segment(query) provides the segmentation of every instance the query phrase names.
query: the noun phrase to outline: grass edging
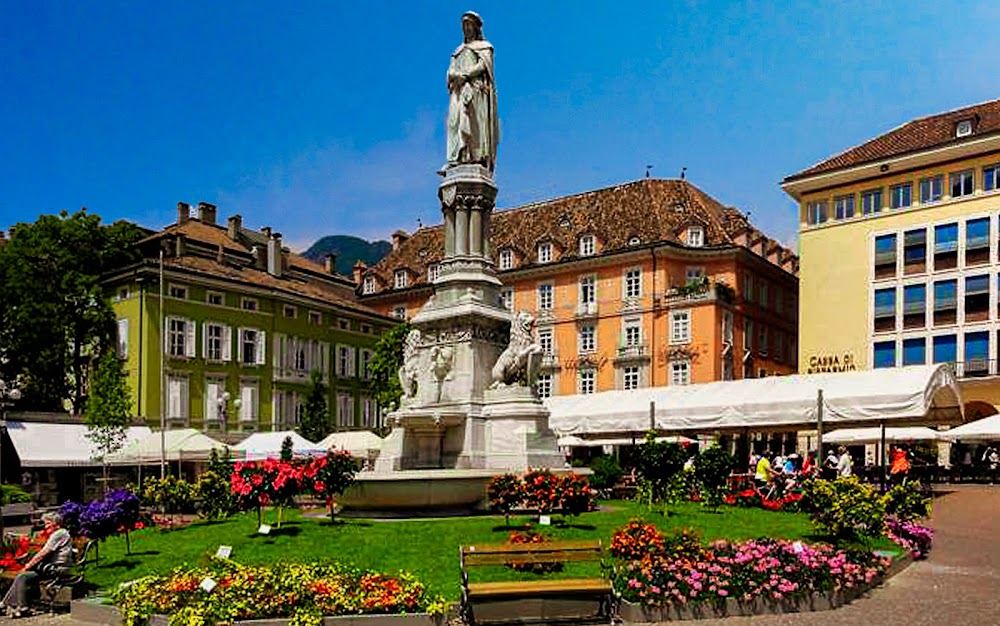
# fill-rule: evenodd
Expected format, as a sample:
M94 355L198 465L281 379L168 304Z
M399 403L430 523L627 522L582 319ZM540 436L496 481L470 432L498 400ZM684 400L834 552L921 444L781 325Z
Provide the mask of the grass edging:
M816 592L802 598L769 601L759 598L749 601L744 601L731 598L718 602L707 602L693 605L647 606L624 601L620 602L618 614L624 625L655 622L682 621L721 617L764 615L831 610L849 603L873 589L878 587L908 567L914 560L911 554L907 553L892 560L885 574L875 580L871 586L863 588L858 587L837 592L824 593Z

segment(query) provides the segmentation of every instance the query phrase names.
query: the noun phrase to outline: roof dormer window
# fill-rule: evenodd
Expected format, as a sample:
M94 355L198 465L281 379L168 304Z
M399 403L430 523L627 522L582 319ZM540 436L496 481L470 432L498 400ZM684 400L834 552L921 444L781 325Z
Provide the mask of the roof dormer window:
M538 263L548 263L552 261L552 244L549 242L538 243L537 250Z
M499 270L508 270L513 268L514 262L514 258L513 251L509 248L505 248L499 251Z
M691 247L704 247L704 231L701 225L688 226L686 237L687 245Z
M580 256L593 256L596 251L596 241L593 235L588 234L580 237L579 242L579 252Z
M405 269L395 270L394 277L394 288L399 289L406 288L408 285L408 278L407 273Z
M972 119L965 119L967 120L962 120L957 123L956 126L955 136L958 138L970 136L973 131Z
M640 237L636 236L633 236L629 238L628 243L629 246L636 246L640 245L641 241Z
M373 294L377 291L377 286L375 278L373 275L365 275L363 282L363 294Z

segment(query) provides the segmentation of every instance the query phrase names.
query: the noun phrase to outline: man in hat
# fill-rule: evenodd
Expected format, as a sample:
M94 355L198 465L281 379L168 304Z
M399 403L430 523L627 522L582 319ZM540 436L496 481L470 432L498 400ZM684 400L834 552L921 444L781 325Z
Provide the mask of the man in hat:
M483 21L479 15L470 11L461 16L464 41L453 53L447 75L447 84L450 96L447 124L447 168L462 164L477 163L484 166L492 173L495 169L497 145L499 141L499 123L497 113L497 99L494 75L493 47L484 37L482 29Z

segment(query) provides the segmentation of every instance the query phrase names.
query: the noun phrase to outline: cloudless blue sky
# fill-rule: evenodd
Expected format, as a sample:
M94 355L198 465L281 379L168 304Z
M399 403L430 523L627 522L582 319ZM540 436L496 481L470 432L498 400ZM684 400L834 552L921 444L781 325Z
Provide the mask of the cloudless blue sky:
M502 131L497 174L502 208L640 179L649 163L656 177L677 177L684 166L691 182L726 204L749 210L756 225L785 242L795 241L795 206L779 187L780 179L916 117L1000 97L996 71L1000 4L953 2L572 2L483 1L335 2L73 2L0 0L0 227L83 206L109 220L125 218L156 229L175 221L177 201L216 203L222 220L239 212L248 227L273 226L292 247L304 248L324 234L346 234L387 239L394 230L439 223L436 170L444 163L445 74L450 53L461 42L460 15L470 8L484 16L486 37L494 44Z

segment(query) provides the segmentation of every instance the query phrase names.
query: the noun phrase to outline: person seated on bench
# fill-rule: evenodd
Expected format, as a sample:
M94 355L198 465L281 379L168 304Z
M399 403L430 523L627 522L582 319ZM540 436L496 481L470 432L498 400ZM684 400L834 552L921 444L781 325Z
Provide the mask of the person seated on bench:
M46 543L25 565L23 571L17 574L1 604L6 608L8 617L20 618L29 614L29 593L33 587L37 587L39 579L47 579L66 573L72 565L72 539L69 531L61 527L62 519L60 513L50 512L41 516L47 533L51 533Z

